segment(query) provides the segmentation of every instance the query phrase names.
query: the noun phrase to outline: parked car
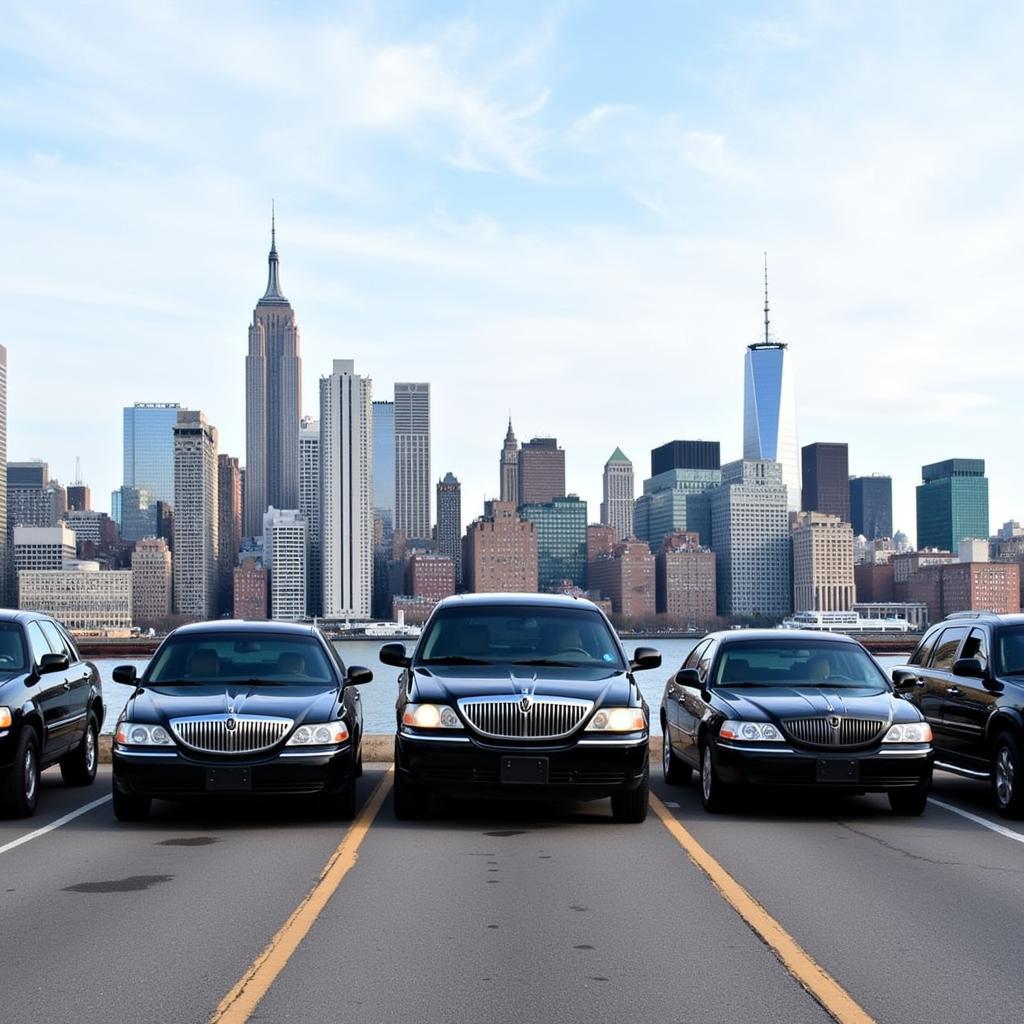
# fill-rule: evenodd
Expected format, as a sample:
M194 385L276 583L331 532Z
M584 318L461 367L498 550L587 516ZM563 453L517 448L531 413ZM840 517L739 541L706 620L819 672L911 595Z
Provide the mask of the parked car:
M703 807L711 813L727 809L741 787L797 787L853 793L885 792L894 812L916 815L924 811L932 773L931 730L918 710L897 695L883 669L856 640L838 635L792 630L743 630L712 634L699 643L666 685L661 706L665 781L676 784L686 781L695 769L699 771Z
M605 615L589 600L545 595L483 594L445 598L434 610L411 657L400 642L383 646L380 661L402 668L397 706L394 807L398 819L427 815L431 793L465 797L593 800L611 796L612 815L621 822L643 822L648 810L648 709L633 676L637 671L660 666L659 652L639 647L630 660Z
M953 614L926 632L906 667L893 669L894 684L920 711L933 730L936 767L991 784L996 807L1005 816L1018 817L1024 814L1024 615L1002 615L974 612Z
M357 686L373 679L370 669L354 666L346 669L335 649L316 627L280 623L217 621L184 626L170 633L139 678L133 666L118 666L113 680L136 687L119 718L113 744L113 808L118 820L137 820L148 816L153 798L176 800L214 796L306 796L318 798L327 813L347 820L355 814L355 777L361 773L362 713Z
M83 661L71 636L61 624L46 615L0 609L0 809L10 817L25 817L34 814L38 803L41 770L59 763L64 782L69 785L89 785L95 779L97 762L97 740L104 713L100 675L93 664Z

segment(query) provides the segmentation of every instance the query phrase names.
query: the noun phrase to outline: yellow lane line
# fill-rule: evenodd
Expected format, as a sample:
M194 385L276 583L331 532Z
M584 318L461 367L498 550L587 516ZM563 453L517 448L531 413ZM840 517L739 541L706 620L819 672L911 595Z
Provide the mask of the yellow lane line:
M706 875L722 896L771 950L803 988L840 1024L875 1024L874 1020L831 975L808 954L784 928L697 841L672 814L662 801L652 793L650 799L653 809L669 832L683 848L695 865Z
M307 934L341 882L357 862L359 849L391 788L394 770L391 766L322 870L318 882L302 901L237 983L223 999L210 1019L210 1024L242 1024L247 1021Z

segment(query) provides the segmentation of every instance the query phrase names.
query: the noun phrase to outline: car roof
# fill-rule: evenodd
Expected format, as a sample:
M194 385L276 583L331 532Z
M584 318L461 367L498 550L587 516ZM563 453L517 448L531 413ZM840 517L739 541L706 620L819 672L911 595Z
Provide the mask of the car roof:
M991 611L964 611L951 613L935 625L954 623L961 624L968 624L972 622L994 624L1017 625L1024 624L1024 614L1018 613L998 613Z
M440 601L436 607L442 608L468 605L472 607L483 606L495 607L506 606L558 607L577 608L582 607L599 611L598 606L586 598L557 594L521 593L468 593L447 597Z
M807 642L825 640L860 647L862 646L858 640L848 635L826 631L789 629L755 629L751 628L718 632L710 635L725 645L744 641L757 640L771 641L784 640Z
M41 613L16 609L10 609L0 608L0 621L9 621L24 622L36 620L51 620L51 616Z
M223 619L186 624L175 629L171 635L186 635L220 633L273 633L308 636L319 635L319 630L312 625L269 620L259 621Z

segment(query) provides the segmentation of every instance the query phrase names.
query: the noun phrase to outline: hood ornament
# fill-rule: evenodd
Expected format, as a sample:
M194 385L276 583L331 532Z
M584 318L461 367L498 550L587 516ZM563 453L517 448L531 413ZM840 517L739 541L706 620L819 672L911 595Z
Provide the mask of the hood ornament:
M236 728L236 721L233 717L229 717L226 721L226 726L227 730L232 731Z
M532 709L534 705L534 699L532 695L528 693L524 693L520 699L518 705L519 709L524 715L529 713Z
M841 720L840 716L836 715L830 715L827 721L830 727L836 730L840 728L841 724Z

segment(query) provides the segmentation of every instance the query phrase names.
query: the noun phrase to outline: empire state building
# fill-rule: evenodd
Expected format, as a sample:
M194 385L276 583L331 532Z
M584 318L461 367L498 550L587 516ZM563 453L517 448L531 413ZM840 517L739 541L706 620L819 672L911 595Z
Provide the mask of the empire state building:
M244 532L246 536L258 536L262 531L263 516L269 506L281 509L298 509L299 434L301 402L301 358L299 352L299 332L291 304L281 292L275 225L272 217L272 238L268 261L269 267L266 291L256 305L249 331L248 354L246 358L246 448Z

